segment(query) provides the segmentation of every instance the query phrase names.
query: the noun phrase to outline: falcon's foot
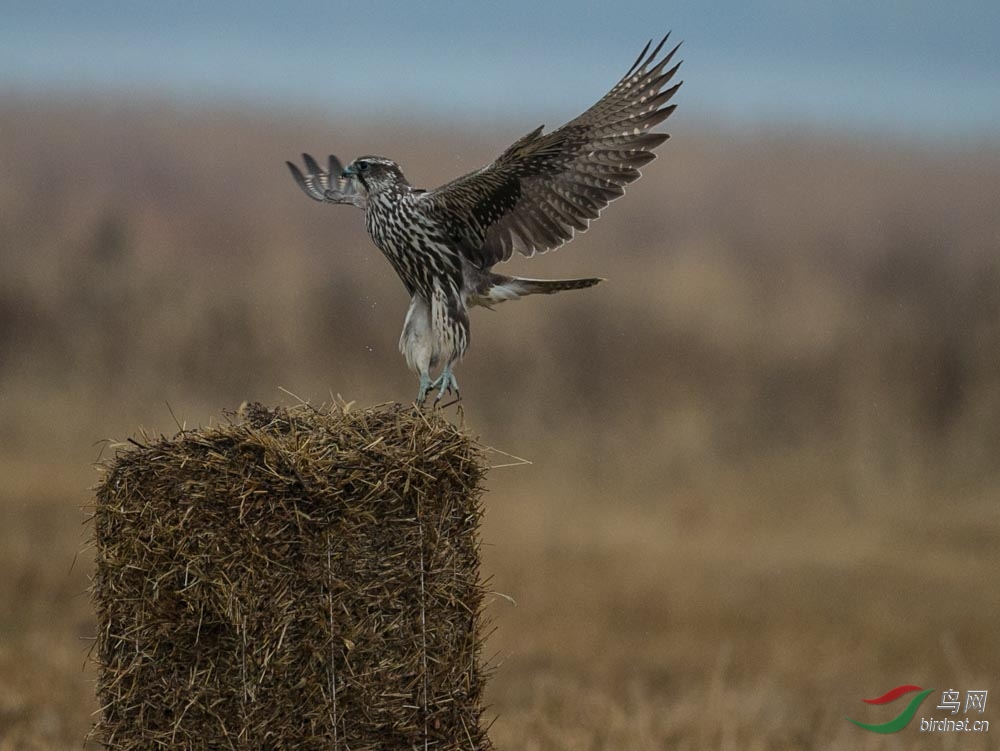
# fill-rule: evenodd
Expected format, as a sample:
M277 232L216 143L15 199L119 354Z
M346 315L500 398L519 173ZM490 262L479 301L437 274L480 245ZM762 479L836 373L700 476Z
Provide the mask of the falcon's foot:
M432 382L428 374L426 373L421 373L420 378L420 384L417 396L415 402L418 406L423 406L426 401L428 392L434 387L437 381Z
M446 365L443 369L439 377L430 384L430 388L439 388L439 392L435 398L435 405L443 398L446 393L453 394L460 399L459 387L455 377L451 370L450 366Z

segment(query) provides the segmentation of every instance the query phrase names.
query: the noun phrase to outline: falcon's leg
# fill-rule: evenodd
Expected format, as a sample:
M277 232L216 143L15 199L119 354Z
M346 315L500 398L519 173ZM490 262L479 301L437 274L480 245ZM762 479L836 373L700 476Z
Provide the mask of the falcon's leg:
M440 353L445 364L438 378L431 384L431 388L438 388L439 392L435 400L435 404L441 400L446 393L452 393L460 398L458 383L452 371L453 364L462 358L467 348L469 340L469 318L465 303L455 286L436 285L431 299L431 319L433 331L437 341L436 351Z
M425 372L420 374L420 383L417 397L415 401L417 405L422 406L425 402L429 391L433 388L436 381L432 383L429 374Z
M410 368L419 374L420 382L416 403L422 405L433 386L429 373L437 361L434 346L430 315L430 307L421 295L414 295L406 317L399 344L400 350L403 354Z

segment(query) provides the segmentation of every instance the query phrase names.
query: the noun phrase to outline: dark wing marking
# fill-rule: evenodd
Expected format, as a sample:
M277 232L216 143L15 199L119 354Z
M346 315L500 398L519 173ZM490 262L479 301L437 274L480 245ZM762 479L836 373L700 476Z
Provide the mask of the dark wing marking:
M310 154L302 154L306 169L305 175L293 162L286 162L297 184L307 195L315 200L324 202L350 204L363 209L367 206L366 198L358 190L354 180L342 178L343 166L337 157L329 155L327 170L322 169Z
M546 135L540 127L518 140L490 165L455 180L427 194L424 199L460 242L466 256L482 269L510 258L515 249L527 256L557 248L572 238L576 231L583 232L609 203L624 194L624 187L640 177L640 168L656 158L653 150L670 136L648 131L668 117L677 106L667 104L681 84L665 89L681 64L665 69L681 45L656 60L669 34L651 51L649 42L626 74L604 97L578 117Z

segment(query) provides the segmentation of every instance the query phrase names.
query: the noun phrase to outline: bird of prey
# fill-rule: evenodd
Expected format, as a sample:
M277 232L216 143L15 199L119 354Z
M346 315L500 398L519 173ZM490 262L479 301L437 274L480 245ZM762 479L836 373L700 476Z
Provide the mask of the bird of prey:
M411 298L399 345L409 367L420 376L417 404L423 405L430 390L438 389L435 404L446 393L459 394L453 368L468 349L470 338L469 309L477 305L487 307L528 295L592 287L602 279L537 280L493 273L493 265L511 258L515 250L528 257L560 247L588 226L610 202L624 195L624 187L640 177L639 169L655 158L654 150L670 136L649 131L667 118L677 106L668 104L681 84L666 88L681 64L666 69L680 44L660 58L669 33L653 50L649 42L625 75L604 97L578 117L546 134L542 125L516 141L492 163L431 191L412 187L395 161L381 156L360 156L345 167L331 155L326 170L304 153L305 174L292 161L287 163L298 186L316 201L349 204L364 210L368 234L399 275ZM439 365L441 374L431 380Z

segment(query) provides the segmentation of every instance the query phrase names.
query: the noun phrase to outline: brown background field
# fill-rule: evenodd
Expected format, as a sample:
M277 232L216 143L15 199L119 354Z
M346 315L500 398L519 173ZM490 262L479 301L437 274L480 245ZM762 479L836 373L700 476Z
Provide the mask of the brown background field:
M900 684L999 691L1000 553L1000 149L898 144L814 133L732 132L685 121L679 114L661 158L595 228L558 253L512 266L531 276L601 275L610 280L594 290L520 302L474 314L472 352L459 370L467 423L486 443L534 463L492 472L486 524L486 567L500 596L492 607L499 671L492 684L493 738L500 749L803 749L990 748L989 735L924 739L913 725L894 737L867 735L841 718L883 722L902 706L872 708L859 701ZM281 119L241 110L182 110L164 103L46 102L7 97L0 111L0 749L79 749L96 707L86 653L95 625L85 591L91 564L83 513L104 439L207 422L246 399L323 402L338 393L363 404L411 398L417 385L395 348L407 301L401 285L364 235L360 212L308 202L295 188L281 163L299 152L383 153L398 159L414 183L431 186L485 162L534 122L475 131L386 121L375 129L306 115ZM942 718L935 693L918 714ZM991 696L984 719L998 716Z

